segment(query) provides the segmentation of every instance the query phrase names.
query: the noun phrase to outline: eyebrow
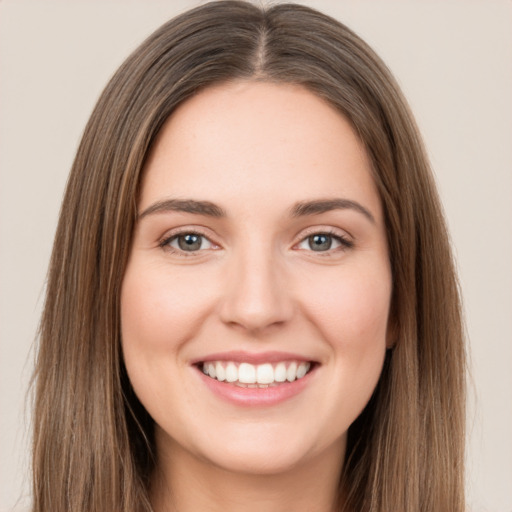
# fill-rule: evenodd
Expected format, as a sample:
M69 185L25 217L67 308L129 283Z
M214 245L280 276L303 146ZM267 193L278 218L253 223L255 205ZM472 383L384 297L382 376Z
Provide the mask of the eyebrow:
M227 216L225 211L214 203L207 201L200 201L189 199L179 200L181 199L166 199L155 203L139 214L138 218L139 220L148 215L161 212L173 211L189 213L220 218Z
M218 218L223 218L227 217L226 211L214 203L207 201L201 201L190 199L167 199L154 203L137 216L139 220L149 215L156 213L172 211L188 213ZM289 212L291 217L298 217L315 215L328 212L334 210L340 210L350 209L362 214L371 222L375 224L375 219L368 209L356 201L340 198L335 198L331 199L318 199L314 200L297 202L290 208Z
M322 199L299 202L292 206L290 213L292 217L298 217L319 214L339 209L343 210L348 209L353 210L364 215L367 219L373 223L376 222L374 217L369 210L359 203L352 200L340 198L334 198L332 199Z

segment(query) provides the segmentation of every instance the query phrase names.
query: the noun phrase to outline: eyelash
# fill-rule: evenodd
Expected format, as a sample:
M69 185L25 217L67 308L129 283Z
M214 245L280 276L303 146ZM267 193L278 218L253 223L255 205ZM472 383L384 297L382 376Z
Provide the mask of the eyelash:
M305 234L295 246L296 246L304 242L309 238L316 235L322 235L327 236L338 242L341 246L336 248L325 251L318 251L310 250L309 252L315 253L322 257L331 257L333 252L344 251L350 249L354 246L354 242L343 236L333 230L316 230ZM197 256L197 253L202 252L201 250L193 251L186 251L172 247L170 243L182 236L187 235L193 235L204 238L210 243L215 245L205 234L199 231L191 230L185 230L171 234L160 241L159 247L173 254L185 257L192 257Z
M182 236L189 235L193 235L204 238L214 245L205 234L199 231L193 230L185 230L176 232L164 238L159 244L161 248L173 254L185 257L190 257L197 256L197 252L198 253L203 251L186 251L174 248L175 247L170 246L170 243L175 240Z
M330 248L326 251L316 251L312 250L308 251L322 257L332 257L335 252L342 252L347 250L353 248L354 242L345 236L331 229L325 230L313 230L305 234L297 245L301 244L310 238L316 235L322 235L327 236L336 241L339 242L340 246L331 250Z

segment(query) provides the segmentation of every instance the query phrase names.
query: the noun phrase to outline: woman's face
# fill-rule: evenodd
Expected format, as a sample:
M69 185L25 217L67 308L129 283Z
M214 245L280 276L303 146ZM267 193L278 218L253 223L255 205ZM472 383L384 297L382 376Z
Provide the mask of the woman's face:
M265 473L284 471L310 461L331 458L339 462L343 455L347 430L368 402L381 373L388 336L388 316L392 284L382 209L366 153L348 122L328 104L299 86L243 81L209 88L181 105L164 126L147 161L138 207L139 216L121 295L122 342L127 371L136 394L156 423L157 449L185 461L189 457L233 471Z

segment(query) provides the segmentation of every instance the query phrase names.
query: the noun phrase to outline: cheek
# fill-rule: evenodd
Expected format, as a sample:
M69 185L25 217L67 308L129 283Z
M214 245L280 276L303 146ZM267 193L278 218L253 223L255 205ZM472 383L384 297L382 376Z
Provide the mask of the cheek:
M318 328L323 332L324 338L329 340L333 347L339 349L364 349L365 345L385 344L391 293L391 276L387 266L383 264L378 264L373 267L369 266L362 268L353 267L341 270L336 273L332 273L319 276L307 283L308 295L308 309Z
M313 314L317 317L316 325L322 330L322 338L328 343L333 364L327 367L332 394L321 398L331 402L335 407L325 407L330 413L325 422L335 435L340 427L344 432L363 410L374 391L382 371L386 350L387 329L391 289L391 276L384 268L377 272L369 270L363 273L353 272L338 281L339 286L323 286L323 297L320 289L314 294L318 300Z
M166 405L181 399L173 394L173 390L182 389L180 375L184 365L182 354L182 346L195 337L211 307L212 287L205 287L205 277L197 269L193 272L182 271L170 272L169 267L161 264L141 263L135 256L129 264L124 277L121 293L121 325L123 358L132 385L138 397L153 418L166 418Z
M370 397L379 379L386 351L386 347L391 289L391 276L387 266L377 264L359 269L355 266L325 280L317 279L309 302L311 317L315 319L315 324L321 332L322 339L327 343L333 361L331 381L345 401L343 408L351 410L352 421L358 415Z
M133 345L143 352L158 351L168 351L178 346L183 341L193 336L201 318L207 313L211 303L210 292L205 286L205 280L201 273L173 272L159 266L145 268L134 265L128 267L123 283L121 298L121 314L123 341L123 347L127 353Z

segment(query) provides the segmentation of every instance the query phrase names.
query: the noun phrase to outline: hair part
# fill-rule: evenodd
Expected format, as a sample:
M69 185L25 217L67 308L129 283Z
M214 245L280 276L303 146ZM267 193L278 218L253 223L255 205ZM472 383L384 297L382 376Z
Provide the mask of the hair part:
M464 510L464 476L465 360L459 295L445 222L426 154L411 114L395 80L380 59L359 37L338 21L307 7L285 3L262 9L244 1L216 1L189 11L161 26L121 66L103 92L86 127L68 181L51 258L35 374L33 477L34 512L102 512L106 510L151 511L148 489L156 462L152 420L132 391L121 356L120 291L137 216L137 201L145 160L161 128L176 107L205 87L236 80L260 80L301 85L328 102L350 121L369 154L385 215L393 282L391 318L396 344L387 354L380 381L368 405L349 430L347 451L340 491L340 510L366 512Z

